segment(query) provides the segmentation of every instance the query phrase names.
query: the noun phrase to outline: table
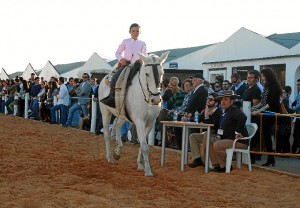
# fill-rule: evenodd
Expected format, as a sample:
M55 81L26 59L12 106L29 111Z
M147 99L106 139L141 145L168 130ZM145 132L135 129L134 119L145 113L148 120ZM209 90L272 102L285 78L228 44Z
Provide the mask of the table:
M182 139L181 160L181 171L184 171L184 165L187 164L188 154L188 130L192 128L196 128L207 129L206 151L205 169L205 173L208 173L209 161L209 157L210 137L210 128L213 127L213 124L197 123L192 122L174 121L160 121L163 125L162 140L162 145L161 162L161 166L163 166L165 162L165 148L166 132L166 128L167 126L174 127L182 127Z

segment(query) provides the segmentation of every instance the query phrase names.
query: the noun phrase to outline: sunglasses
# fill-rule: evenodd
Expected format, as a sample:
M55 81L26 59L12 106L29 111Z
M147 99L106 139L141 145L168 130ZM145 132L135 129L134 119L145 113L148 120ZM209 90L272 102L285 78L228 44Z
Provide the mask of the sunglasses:
M82 76L82 78L89 78L86 76Z
M207 98L207 101L214 101L214 99L212 98Z

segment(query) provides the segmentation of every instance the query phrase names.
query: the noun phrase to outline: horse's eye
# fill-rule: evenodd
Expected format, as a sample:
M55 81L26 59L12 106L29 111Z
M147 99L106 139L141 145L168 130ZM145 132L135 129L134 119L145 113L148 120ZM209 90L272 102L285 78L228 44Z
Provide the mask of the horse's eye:
M150 74L146 73L146 76L149 77L149 75Z

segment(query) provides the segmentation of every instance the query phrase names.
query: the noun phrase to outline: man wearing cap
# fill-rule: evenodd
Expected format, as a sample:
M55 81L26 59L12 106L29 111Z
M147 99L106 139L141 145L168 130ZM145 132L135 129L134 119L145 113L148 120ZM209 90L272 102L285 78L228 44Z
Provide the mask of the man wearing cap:
M186 113L186 118L192 118L196 111L201 112L202 112L203 109L205 109L206 101L207 96L208 98L208 92L203 83L204 82L204 78L202 74L200 73L198 73L192 76L192 81L194 89L192 93L186 110L187 114Z
M201 122L209 124L214 124L213 128L211 130L211 140L210 138L211 146L211 150L212 148L212 144L216 135L217 131L219 127L219 122L222 115L222 109L218 107L220 103L220 101L215 99L218 95L217 93L210 93L207 99L205 110L203 110L199 116L199 122ZM205 159L206 141L207 133L206 131L202 133L194 133L189 136L189 139L191 147L191 153L193 162L189 164L189 167L194 168L201 165L203 166L204 164ZM215 158L215 155L213 151L210 151L210 158ZM217 160L215 159L210 159L213 160Z
M249 136L245 125L247 118L241 109L233 104L235 99L240 97L238 95L234 94L234 92L230 90L225 91L215 99L219 99L221 102L221 106L224 112L220 120L219 127L217 134L217 138L218 140L213 143L213 150L215 151L216 161L212 158L212 163L215 168L215 172L225 173L226 169L226 149L232 148L233 142L236 139ZM247 141L242 140L237 142L235 147L241 149L246 149L248 144Z

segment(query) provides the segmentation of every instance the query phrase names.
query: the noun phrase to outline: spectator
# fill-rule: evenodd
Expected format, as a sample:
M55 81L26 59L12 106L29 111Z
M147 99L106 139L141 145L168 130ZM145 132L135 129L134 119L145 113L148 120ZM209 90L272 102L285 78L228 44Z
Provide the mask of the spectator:
M164 108L161 110L159 115L158 118L160 132L162 133L162 127L163 125L159 122L163 121L170 120L169 111L168 112L169 105L168 107L168 102L171 98L173 95L177 94L180 90L179 86L178 88L179 83L179 79L176 77L172 77L169 79L169 83L168 86L165 91L163 97L162 95L162 100L166 108Z
M240 99L237 99L234 104L239 107L243 106L242 105L242 101L241 99L243 95L243 94L247 87L245 83L241 81L241 76L237 73L235 73L231 75L231 79L232 85L231 90L233 90L235 94L239 95L240 97Z
M208 94L210 94L214 92L214 90L212 88L210 83L206 80L204 80L204 85L208 92Z
M8 114L13 114L13 108L10 107L10 104L13 104L14 100L14 97L17 92L17 89L19 84L19 80L17 78L15 83L12 79L10 82L11 82L11 85L7 87L8 94L8 98L6 102L5 103L6 109L7 107Z
M205 107L206 103L206 99L208 95L208 93L203 83L204 82L204 78L202 74L200 73L198 73L194 75L192 79L194 89L191 95L190 99L186 112L187 112L186 117L187 118L189 119L193 117L196 111L199 112L201 112Z
M280 113L280 98L282 91L280 84L272 68L265 68L261 70L262 77L262 81L264 85L264 90L262 94L262 98L260 103L257 105L252 107L258 109L252 113L255 114L266 111L272 111L270 112ZM262 124L263 132L262 130L265 141L265 144L267 152L273 152L272 137L271 139L272 129L271 127L275 124L275 117L273 116L263 116ZM262 165L264 166L268 166L270 165L275 166L275 159L273 155L268 155L267 160L268 161Z
M214 85L214 92L220 95L222 94L222 90L221 83L216 82Z
M45 81L41 81L41 86L42 90L38 95L39 100L40 104L39 109L39 117L42 121L47 122L49 121L49 119L47 115L46 113L45 115L46 103L48 90L48 86L46 82Z
M51 119L51 124L53 124L57 123L57 119L55 113L58 110L60 110L61 116L61 121L62 126L66 126L67 108L69 104L70 98L68 90L65 84L64 83L64 77L59 77L59 79L58 83L60 86L59 93L53 93L54 96L57 96L58 99L57 104L50 109Z
M221 100L221 105L224 112L220 120L219 127L217 133L216 140L213 144L212 153L216 155L216 160L211 159L214 166L214 172L224 173L226 170L226 149L232 148L234 140L240 138L249 136L245 125L247 118L241 109L233 104L235 99L239 97L234 92L230 90L231 91L223 91L222 95L221 95L216 98ZM243 149L247 149L247 141L238 141L235 145L236 148Z
M261 78L260 80L261 76L261 75L259 71L257 70L253 70L254 73L258 76L258 80L257 85L261 91L262 94L264 87L261 83Z
M291 86L285 86L284 90L286 94L285 97L286 100L288 101L287 106L290 110L292 107L292 101L290 95L291 97L292 90Z
M251 107L256 105L260 103L261 99L261 91L257 85L257 84L259 80L258 74L254 71L249 71L247 77L247 82L248 86L243 95L242 100L251 102ZM260 138L259 129L251 140L251 149L254 150L258 150L258 149L260 142ZM251 120L252 122L258 124L256 125L260 126L260 121L259 117L253 116L252 115ZM262 156L258 155L251 154L251 161L254 165L256 159L260 159L260 157Z
M210 149L212 148L212 144L217 134L217 130L219 129L219 122L222 115L222 110L218 107L219 105L219 100L214 99L219 95L216 93L210 93L207 99L205 110L203 110L199 116L199 122L201 122L209 124L214 124L213 128L211 129L210 142ZM189 167L194 168L201 165L203 166L205 161L206 142L207 132L202 132L204 133L194 133L189 136L189 139L191 147L191 153L193 162L189 165ZM210 160L216 161L216 159L214 154L210 154L210 158L214 158Z
M294 140L292 147L292 152L298 154L300 153L300 119L299 117L295 119L294 130L293 136ZM298 79L297 82L297 94L296 99L293 103L294 108L292 108L295 113L296 111L296 114L300 114L300 79Z
M1 113L4 114L5 114L5 96L7 96L7 92L8 84L6 80L3 80L2 83L2 89L1 94L2 98L1 107Z
M231 86L230 82L228 80L224 80L222 83L222 90L230 90Z
M162 83L161 84L162 89L161 96L162 98L164 95L165 91L166 91L169 84L169 79L164 79ZM162 104L162 109L165 109L163 108L167 109L167 102L164 102L162 99L162 103L161 106Z
M78 102L77 95L75 91L78 86L79 86L78 81L78 79L73 79L75 78L71 77L70 76L68 84L66 85L70 96L70 104L69 106L71 107ZM79 128L80 124L80 116L79 111L75 111L73 117L71 124L71 127Z
M180 80L176 77L171 77L169 81L168 87L167 88L163 96L162 97L163 102L168 102L171 97L180 91L180 88L178 87L179 81ZM169 106L166 107L169 108Z
M88 118L88 114L87 103L89 102L91 91L91 85L89 81L88 82L89 77L88 73L84 73L82 77L83 81L80 83L78 87L76 87L75 91L78 97L78 103L76 103L69 109L68 118L66 124L66 126L71 126L71 122L72 122L75 111L77 111L81 109L83 114L84 119L86 119Z
M92 94L95 94L97 86L98 86L96 80L96 78L91 78L91 81L90 81L92 88Z
M32 112L32 114L28 117L31 117L35 119L36 120L38 120L38 115L39 103L38 97L37 97L41 90L41 85L39 83L40 80L39 77L35 77L34 82L35 83L31 85L31 89L30 93L31 97L30 108Z
M178 115L178 119L180 122L182 116L185 114L185 111L187 107L191 93L193 90L192 81L191 79L187 79L183 81L182 87L184 91L185 92L181 94L184 95L183 100L182 97L178 103L177 101L177 103L173 109L173 113L175 113ZM181 138L182 132L182 128L176 127L174 129L176 144L172 147L181 149L182 143L182 136ZM178 93L177 93L170 99L168 103L175 97Z
M276 134L277 134L276 145L276 152L279 153L289 153L290 151L290 141L291 129L291 117L285 116L280 116L278 117L277 118L277 124L278 126ZM287 93L283 90L282 89L282 94L280 100L280 101L284 106L287 112L287 113L291 114L294 112L293 111L289 106L289 101L287 97Z
M22 117L24 116L25 108L25 94L29 92L28 83L28 82L21 77L19 79L19 92L18 92L20 97L19 110L20 108L19 116ZM29 100L29 97L28 98Z

